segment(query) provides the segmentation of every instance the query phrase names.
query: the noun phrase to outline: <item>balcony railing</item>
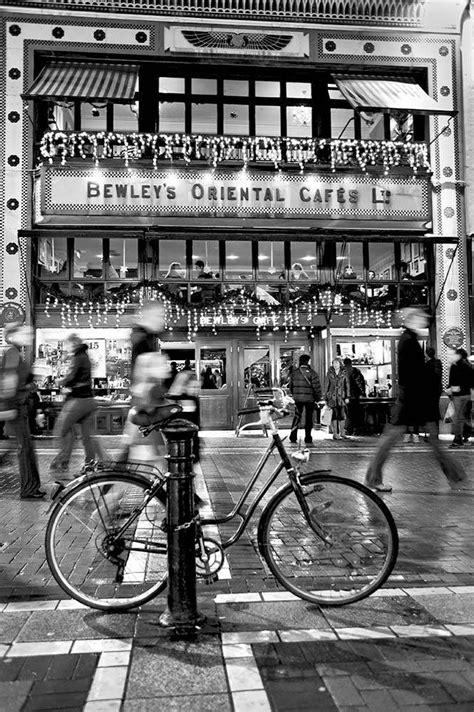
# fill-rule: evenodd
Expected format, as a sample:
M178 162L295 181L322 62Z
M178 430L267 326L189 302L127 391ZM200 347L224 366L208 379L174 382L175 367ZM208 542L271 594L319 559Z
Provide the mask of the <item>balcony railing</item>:
M69 160L80 159L90 160L98 164L102 161L122 160L125 165L144 159L151 160L154 167L171 162L191 164L206 162L214 167L223 164L236 164L245 168L249 164L271 163L276 168L286 165L303 168L326 167L332 170L357 167L363 171L370 167L380 167L387 173L394 167L410 167L415 173L419 170L430 170L427 146L425 142L350 139L228 136L208 135L94 132L72 132L50 131L43 136L39 148L41 159L50 163L59 162L64 166Z
M334 22L417 26L421 24L425 4L427 0L42 0L22 0L21 7L35 7L65 10L88 11L93 10L105 12L168 15L177 15L228 17L234 20L244 17L255 19L265 19L272 18L284 20L293 19L321 22ZM16 6L20 4L18 0L3 0L3 6Z

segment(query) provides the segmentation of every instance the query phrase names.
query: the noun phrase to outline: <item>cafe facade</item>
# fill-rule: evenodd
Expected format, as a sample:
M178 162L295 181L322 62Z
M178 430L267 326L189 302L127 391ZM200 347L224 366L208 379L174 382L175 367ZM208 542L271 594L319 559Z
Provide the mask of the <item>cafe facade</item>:
M2 324L19 318L35 325L35 355L43 397L59 401L58 381L63 367L63 342L68 332L77 332L88 342L93 359L96 392L103 402L97 425L99 432L120 432L127 403L130 359L129 329L145 301L160 300L165 306L166 330L159 342L180 368L188 361L198 374L211 373L211 387L203 389L201 403L204 428L236 427L236 411L259 388L284 388L300 354L306 351L323 379L332 358L349 356L364 373L370 398L391 398L396 392L396 349L403 307L422 304L434 317L426 338L445 362L450 345L470 346L463 188L460 35L461 3L454 2L450 13L434 12L427 2L339 4L338 12L323 11L328 3L315 3L321 11L297 16L227 12L218 4L198 17L191 11L174 14L151 2L143 14L120 11L119 3L107 3L108 13L78 4L75 12L50 12L47 7L2 9L4 58L1 79L7 101L2 109L0 155L5 178L1 187ZM354 5L370 5L373 11L361 15Z

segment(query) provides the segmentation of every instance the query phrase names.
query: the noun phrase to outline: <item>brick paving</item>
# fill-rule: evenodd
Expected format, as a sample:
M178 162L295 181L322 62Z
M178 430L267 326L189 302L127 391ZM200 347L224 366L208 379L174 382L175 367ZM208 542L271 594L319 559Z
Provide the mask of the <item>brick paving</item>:
M394 493L385 496L397 523L401 542L398 564L385 589L363 602L339 609L321 609L294 598L278 586L256 552L255 521L227 554L227 573L213 586L198 585L199 608L209 619L194 641L175 640L156 623L166 601L164 594L140 610L116 616L86 609L66 598L51 577L44 558L43 537L49 502L19 500L15 467L0 470L0 708L2 712L50 709L82 709L88 712L147 710L237 710L323 710L387 712L394 710L474 710L474 557L472 531L473 491L453 493L423 444L400 446L389 460L386 477L394 486ZM226 512L238 499L259 454L269 441L256 435L217 438L212 434L204 438L202 466L210 503L216 512ZM318 439L308 469L325 469L361 481L377 438L364 438L342 443ZM41 475L47 489L54 483L46 468L52 456L50 440L38 440ZM455 452L474 482L474 449ZM234 533L234 523L218 527L222 539ZM76 452L71 472L80 469L80 455ZM114 451L117 440L105 440L106 447Z

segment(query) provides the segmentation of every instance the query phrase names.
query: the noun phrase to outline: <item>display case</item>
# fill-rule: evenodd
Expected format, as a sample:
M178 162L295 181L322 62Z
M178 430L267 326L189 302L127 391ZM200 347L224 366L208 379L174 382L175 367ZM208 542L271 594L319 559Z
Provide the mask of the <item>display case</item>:
M117 434L122 432L130 402L130 382L131 360L130 330L122 328L112 329L72 329L54 328L36 330L36 357L33 367L34 376L45 414L45 434L53 432L55 421L64 401L60 386L61 381L69 369L70 358L64 347L67 336L72 333L77 334L89 347L88 354L91 361L94 392L99 407L95 415L95 432L99 434Z
M343 359L348 357L352 360L352 364L362 372L366 383L366 397L393 398L396 387L393 378L395 371L395 354L394 349L395 343L393 339L374 339L360 340L341 338L336 341L336 355Z

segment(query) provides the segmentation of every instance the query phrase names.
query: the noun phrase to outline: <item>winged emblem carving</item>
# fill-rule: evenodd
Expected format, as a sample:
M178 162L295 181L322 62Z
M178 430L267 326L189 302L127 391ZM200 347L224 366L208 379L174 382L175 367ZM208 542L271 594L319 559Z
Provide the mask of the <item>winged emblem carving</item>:
M185 39L194 47L205 48L236 49L263 50L278 51L284 49L292 40L292 35L270 35L262 33L254 33L250 34L234 32L216 32L187 30L183 30L182 33Z

